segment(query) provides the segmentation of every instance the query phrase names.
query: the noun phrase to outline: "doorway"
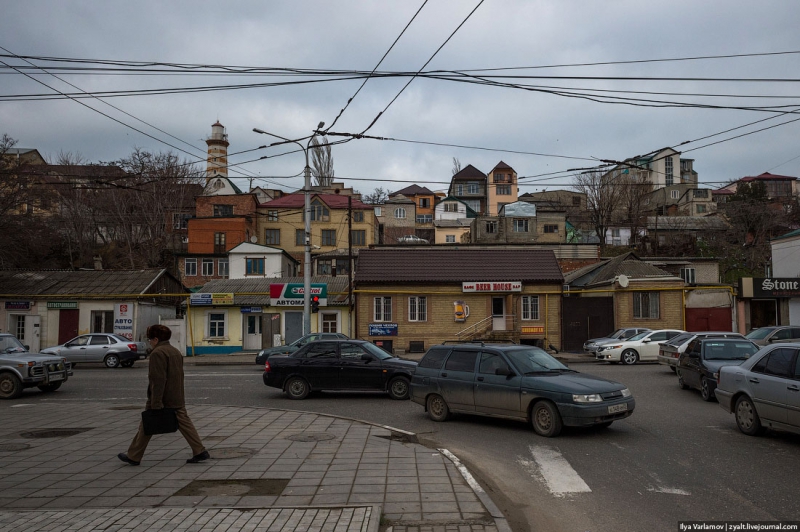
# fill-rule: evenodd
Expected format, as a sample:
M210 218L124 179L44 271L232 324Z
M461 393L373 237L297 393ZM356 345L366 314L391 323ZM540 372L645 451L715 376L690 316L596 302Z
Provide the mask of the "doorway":
M244 332L243 330L243 350L257 350L261 349L262 343L262 331L261 314L244 314L245 318L243 321Z
M58 344L63 344L72 339L78 336L79 322L79 310L75 309L61 309L59 312Z
M492 305L493 327L494 331L506 331L505 304L505 297L501 296L499 297L492 297Z
M287 345L300 338L303 334L303 312L285 312L284 316L285 318L285 323L284 340Z
M777 299L768 299L764 300L752 299L750 305L750 325L751 329L768 326L775 326L779 325L777 319Z

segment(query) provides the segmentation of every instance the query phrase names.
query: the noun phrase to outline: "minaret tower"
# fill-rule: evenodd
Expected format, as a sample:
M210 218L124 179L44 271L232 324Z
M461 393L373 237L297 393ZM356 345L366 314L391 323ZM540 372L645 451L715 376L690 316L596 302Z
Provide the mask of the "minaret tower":
M208 148L206 182L215 176L228 177L227 160L227 149L229 145L228 139L224 126L217 121L212 127L212 134L206 141Z

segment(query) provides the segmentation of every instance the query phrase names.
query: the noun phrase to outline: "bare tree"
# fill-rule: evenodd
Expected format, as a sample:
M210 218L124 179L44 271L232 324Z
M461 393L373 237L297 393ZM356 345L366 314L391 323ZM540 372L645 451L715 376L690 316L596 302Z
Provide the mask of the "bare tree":
M362 198L362 202L366 204L379 205L385 203L388 199L388 191L384 190L385 189L379 187L375 189L373 193L364 195Z
M623 188L617 180L618 176L614 173L595 170L580 173L574 176L575 183L572 187L586 195L588 213L590 222L599 237L601 247L605 246L607 230L613 225L614 217L619 207Z
M645 200L653 188L644 171L632 169L627 173L620 174L617 184L619 188L619 214L622 218L623 224L630 228L631 240L630 244L635 246L646 221Z
M455 175L462 170L462 166L459 159L453 156L453 160L452 175Z
M320 142L319 137L315 136L312 139L312 174L315 179L316 185L326 187L332 185L334 176L333 159L331 151L331 146L328 142L328 138L323 136L323 142Z

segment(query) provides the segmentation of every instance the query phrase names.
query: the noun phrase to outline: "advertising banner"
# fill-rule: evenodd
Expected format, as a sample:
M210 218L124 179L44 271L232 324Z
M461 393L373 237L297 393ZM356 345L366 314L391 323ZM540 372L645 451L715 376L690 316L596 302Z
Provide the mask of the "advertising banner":
M462 292L522 292L522 282L492 281L494 282L462 282Z
M195 293L190 295L190 305L197 306L234 305L234 293Z
M398 323L379 323L377 324L369 324L369 336L398 336Z
M114 305L114 334L127 338L129 340L133 340L133 311L134 307L133 303L118 303Z
M273 306L303 306L304 302L304 284L300 283L276 283L270 285L270 304ZM319 297L319 304L322 306L327 306L327 283L312 283L310 288L312 297L316 296Z

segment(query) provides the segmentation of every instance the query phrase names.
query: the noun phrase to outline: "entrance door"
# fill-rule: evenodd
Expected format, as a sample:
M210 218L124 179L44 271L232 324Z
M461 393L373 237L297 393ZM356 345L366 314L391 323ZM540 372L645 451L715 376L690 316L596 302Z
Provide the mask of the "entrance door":
M59 311L59 322L58 343L63 344L72 339L78 336L79 320L79 310L75 309L63 309Z
M29 351L34 353L40 351L40 316L36 315L25 315L25 336L26 340L24 344L29 346Z
M285 312L285 323L284 340L287 345L300 338L303 334L303 312Z
M261 349L262 341L261 314L245 314L245 318L243 321L244 332L243 330L243 350L256 350Z
M498 331L506 331L505 306L505 297L492 297L493 330Z
M769 326L774 326L778 325L777 316L777 300L773 299L769 300L762 300L752 299L750 305L751 329Z
M270 313L266 314L261 314L261 329L262 334L261 349L280 346L280 314L276 313Z
M614 331L614 309L612 297L567 297L562 300L563 323L562 340L563 350L568 351L580 352L584 343L587 339L605 336Z

